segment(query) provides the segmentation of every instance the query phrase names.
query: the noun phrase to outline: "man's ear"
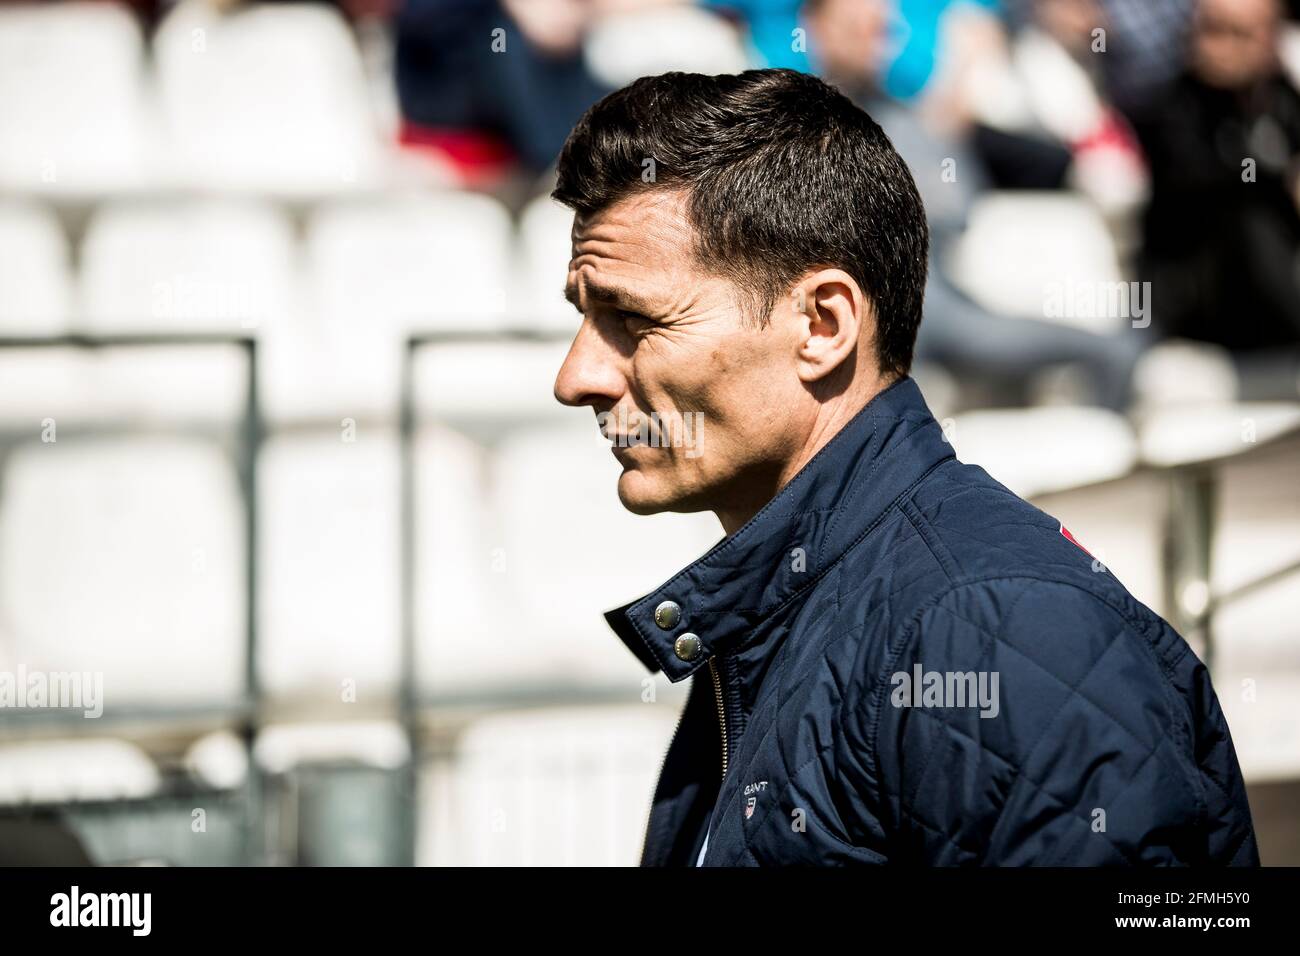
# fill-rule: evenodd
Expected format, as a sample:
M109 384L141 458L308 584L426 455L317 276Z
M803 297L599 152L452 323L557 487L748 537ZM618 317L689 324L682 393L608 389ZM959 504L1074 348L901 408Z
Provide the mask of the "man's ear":
M873 321L870 304L855 280L842 270L826 269L805 275L792 289L792 299L797 321L798 347L797 364L799 377L806 383L821 381L842 367L852 357L864 325Z

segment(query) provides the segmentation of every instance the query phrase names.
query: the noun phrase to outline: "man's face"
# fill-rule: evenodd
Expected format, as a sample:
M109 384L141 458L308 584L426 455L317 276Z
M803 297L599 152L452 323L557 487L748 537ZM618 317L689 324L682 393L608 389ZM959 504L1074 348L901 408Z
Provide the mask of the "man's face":
M632 512L724 510L761 504L772 491L763 487L795 449L800 410L808 399L795 371L798 328L791 302L778 303L766 329L749 320L733 282L702 270L693 258L693 231L685 216L682 193L660 190L633 195L590 217L575 216L566 294L584 318L556 379L554 394L565 405L592 407L623 470L618 483L619 499ZM649 424L657 419L659 444L619 447L629 435L657 433Z
M821 4L804 15L821 72L841 82L852 84L874 82L882 71L890 54L890 18L891 4L886 0L824 0Z
M1091 47L1093 30L1106 27L1105 12L1098 0L1035 0L1032 9L1033 18L1041 27L1068 51L1077 55L1089 53Z
M1226 89L1242 89L1275 72L1277 33L1280 13L1276 0L1201 0L1195 17L1192 41L1192 64L1197 75L1208 85Z

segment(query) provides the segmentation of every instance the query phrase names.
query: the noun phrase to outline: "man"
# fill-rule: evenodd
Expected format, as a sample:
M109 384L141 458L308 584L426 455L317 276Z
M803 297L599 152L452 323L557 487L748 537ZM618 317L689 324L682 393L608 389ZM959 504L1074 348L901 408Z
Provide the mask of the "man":
M727 534L720 544L651 593L606 616L639 660L676 682L697 674L655 792L642 858L644 865L924 864L1258 864L1258 854L1237 757L1204 666L1169 626L1137 601L1052 518L1017 498L979 468L959 463L908 372L926 278L927 234L921 201L905 166L872 119L818 79L783 69L728 76L673 74L644 78L600 101L579 121L560 156L555 197L575 210L567 291L583 319L554 386L560 402L594 409L622 467L619 498L634 513L713 510Z

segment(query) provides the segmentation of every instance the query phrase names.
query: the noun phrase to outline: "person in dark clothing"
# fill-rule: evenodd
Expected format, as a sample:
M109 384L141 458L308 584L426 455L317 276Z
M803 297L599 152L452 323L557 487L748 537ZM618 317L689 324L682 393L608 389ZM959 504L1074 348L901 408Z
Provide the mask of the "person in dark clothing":
M395 73L405 143L438 149L473 183L516 161L532 174L546 170L554 160L570 128L585 109L608 91L591 76L583 62L577 29L564 37L535 38L524 31L501 0L405 0L395 21Z
M1154 318L1165 334L1218 344L1234 352L1245 368L1270 358L1288 364L1290 398L1296 397L1296 360L1300 344L1300 212L1297 208L1297 176L1300 171L1300 96L1281 72L1276 54L1281 9L1275 0L1202 0L1194 20L1190 64L1157 114L1137 127L1152 171L1152 197L1145 218L1141 277L1152 282Z

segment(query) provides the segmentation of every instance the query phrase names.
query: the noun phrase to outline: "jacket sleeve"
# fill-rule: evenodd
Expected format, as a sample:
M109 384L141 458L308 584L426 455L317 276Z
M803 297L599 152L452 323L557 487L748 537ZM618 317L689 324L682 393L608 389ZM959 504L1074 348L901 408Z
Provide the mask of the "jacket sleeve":
M844 725L860 784L875 791L875 816L892 860L935 865L1141 865L1258 862L1236 756L1203 667L1182 639L1154 615L1135 616L1132 610L1073 584L1035 579L1015 579L956 586L911 621ZM1220 738L1228 745L1212 756L1218 765L1197 765L1202 741ZM1205 681L1201 692L1182 687L1197 672Z

